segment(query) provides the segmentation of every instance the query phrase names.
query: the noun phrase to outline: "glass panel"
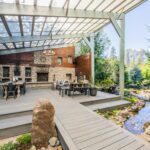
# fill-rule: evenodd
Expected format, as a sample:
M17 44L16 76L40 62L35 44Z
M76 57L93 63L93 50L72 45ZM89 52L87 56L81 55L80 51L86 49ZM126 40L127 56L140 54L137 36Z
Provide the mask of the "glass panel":
M89 6L87 10L93 10L100 4L105 0L94 0L90 6ZM107 2L108 2L108 1L107 0Z
M47 22L55 22L57 18L58 17L48 17L46 21Z
M117 7L123 2L125 1L123 0L119 0L121 1L116 1L109 6L105 11L107 12L113 10L117 5Z
M19 43L15 43L16 47L19 48L23 47L22 42L17 42Z
M123 8L125 7L123 6L127 6L125 5L132 3L132 0L125 0L127 1L124 0L124 3L123 3L113 10L113 12L116 12Z
M142 1L140 0L135 0L137 1L133 1L129 4L123 9L123 12L124 12L131 8L135 5L139 3L140 2ZM122 12L122 10L120 10L119 13Z
M45 17L35 17L35 22L39 22L40 23L45 21Z
M50 0L37 0L37 5L42 6L49 6L50 2Z
M53 0L52 7L61 7L62 8L65 3L66 0Z
M75 23L68 29L71 31L75 29L80 23Z
M26 47L30 47L30 42L24 42L24 46Z
M0 36L3 37L8 37L9 36L5 28L5 27L2 22L1 17L0 20Z
M38 42L39 41L32 41L31 46L32 47L36 47Z
M46 40L44 44L45 45L49 45L49 44L51 40Z
M110 0L108 1L104 1L101 6L97 9L95 10L100 11L104 11L102 10L106 11L104 10L111 5L112 3L113 5L114 0Z
M69 28L68 27L72 24L70 23L65 23L62 28L61 30L65 30Z
M34 5L34 0L19 0L20 4L30 5Z
M0 2L9 3L15 3L15 0L0 0Z
M80 0L70 0L69 8L70 8L74 9L76 5L77 5L79 1L82 1Z
M68 22L67 20L68 23L73 23L76 19L77 18L68 18Z
M36 46L42 46L44 43L44 41L39 41L38 45Z
M78 6L77 9L85 9L87 7L85 6L89 6L88 5L91 1L92 0L88 0L84 1L86 0L81 0L81 1Z
M13 43L7 43L6 45L11 49L13 49L14 48Z
M0 50L6 49L6 47L2 44L0 44Z
M31 68L30 67L26 67L25 70L25 77L31 77Z
M50 31L53 25L53 23L45 23L43 31L44 32Z
M25 22L23 21L28 22L32 22L32 18L34 17L28 16L21 16L22 22Z
M65 22L67 18L63 17L59 17L61 18L58 18L57 22L64 23Z
M8 67L3 67L3 77L9 77L10 75L10 68Z
M24 22L22 23L23 27L24 35L31 35L32 25L33 24L28 22Z
M33 34L36 35L36 32L39 32L40 33L42 29L43 25L43 23L35 23L34 26L34 30Z
M50 33L48 32L42 32L42 35L48 35Z

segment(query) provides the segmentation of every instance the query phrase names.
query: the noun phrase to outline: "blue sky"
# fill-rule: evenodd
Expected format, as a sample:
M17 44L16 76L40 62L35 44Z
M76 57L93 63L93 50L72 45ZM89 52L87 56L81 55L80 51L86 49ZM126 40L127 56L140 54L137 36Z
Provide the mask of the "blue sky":
M137 49L143 48L144 49L148 49L148 45L150 45L147 40L148 36L150 39L150 32L148 32L147 26L149 25L150 27L150 1L148 1L146 2L135 9L127 14L126 13L125 20L125 48L128 49L128 48ZM103 29L104 31L108 36L111 41L111 46L114 46L117 50L118 52L119 48L119 39L117 34L112 25L108 25Z

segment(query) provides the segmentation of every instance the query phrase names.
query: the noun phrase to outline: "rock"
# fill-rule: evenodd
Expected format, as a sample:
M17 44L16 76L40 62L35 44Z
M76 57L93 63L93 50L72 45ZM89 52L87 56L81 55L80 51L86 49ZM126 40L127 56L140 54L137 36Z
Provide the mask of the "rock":
M42 100L41 102L40 100L36 106L33 111L32 124L32 129L31 133L32 139L32 144L36 146L37 148L46 147L48 146L48 142L51 136L52 137L57 137L57 133L55 128L54 117L55 111L53 105L47 100Z
M53 147L58 146L59 145L59 141L57 137L52 137L51 139L50 137L49 144Z
M36 150L36 148L33 144L29 150Z
M58 145L57 150L63 150L61 146L59 146Z

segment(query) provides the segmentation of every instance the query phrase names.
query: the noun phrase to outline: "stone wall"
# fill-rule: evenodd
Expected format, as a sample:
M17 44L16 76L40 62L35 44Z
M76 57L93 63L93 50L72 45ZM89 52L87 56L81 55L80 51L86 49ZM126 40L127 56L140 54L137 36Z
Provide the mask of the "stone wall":
M55 75L55 80L67 80L66 74L71 74L72 76L72 80L71 80L72 82L75 78L75 68L59 67L47 67L33 66L25 65L21 65L20 68L21 75L18 77L21 78L24 82L25 80L25 67L31 67L31 73L32 71L31 75L32 83L37 83L37 73L41 72L42 73L48 73L49 76L48 81L48 82L52 82L54 78ZM8 66L10 69L10 75L9 79L12 80L13 80L15 65L0 65L0 81L2 81L3 77L3 66Z

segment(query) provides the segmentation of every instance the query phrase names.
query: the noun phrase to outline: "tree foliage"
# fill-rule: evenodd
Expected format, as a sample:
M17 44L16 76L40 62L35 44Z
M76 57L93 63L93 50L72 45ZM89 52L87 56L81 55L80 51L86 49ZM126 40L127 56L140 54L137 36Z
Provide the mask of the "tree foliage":
M135 66L130 72L130 76L132 81L134 82L132 83L140 83L142 81L142 77L141 70L137 67Z

